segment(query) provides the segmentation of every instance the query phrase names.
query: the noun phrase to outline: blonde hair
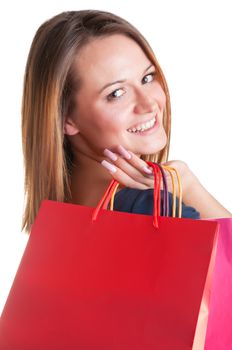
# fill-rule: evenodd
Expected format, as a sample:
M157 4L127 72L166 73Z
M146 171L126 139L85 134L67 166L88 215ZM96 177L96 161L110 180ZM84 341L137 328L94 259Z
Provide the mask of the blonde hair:
M29 233L40 206L42 200L47 199L64 202L71 200L70 180L73 157L71 146L66 136L63 132L64 117L72 106L71 94L73 89L72 66L75 57L84 45L98 37L107 36L113 34L124 34L137 42L151 61L155 65L158 77L166 96L166 106L164 112L163 124L167 135L167 145L155 155L142 155L141 158L159 163L167 161L169 151L171 124L171 112L169 92L164 75L152 50L147 41L138 30L125 20L118 16L108 12L95 10L80 10L60 13L42 24L37 31L32 42L25 70L24 85L22 103L22 142L25 174L24 191L26 199L21 229ZM78 81L74 89L78 89Z

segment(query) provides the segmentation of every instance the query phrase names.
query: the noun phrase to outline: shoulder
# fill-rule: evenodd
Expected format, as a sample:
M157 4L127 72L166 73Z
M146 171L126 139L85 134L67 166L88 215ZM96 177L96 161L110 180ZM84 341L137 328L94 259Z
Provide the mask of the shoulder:
M154 205L153 194L153 189L142 190L125 187L117 193L116 192L114 203L114 210L119 211L142 214L151 215L153 214ZM186 205L182 201L182 218L200 219L200 214L195 208ZM171 192L169 192L169 216L172 216L172 207L173 197ZM163 197L164 191L161 190L161 215L163 215L162 211ZM176 198L176 216L178 216L178 208L179 200L180 199Z

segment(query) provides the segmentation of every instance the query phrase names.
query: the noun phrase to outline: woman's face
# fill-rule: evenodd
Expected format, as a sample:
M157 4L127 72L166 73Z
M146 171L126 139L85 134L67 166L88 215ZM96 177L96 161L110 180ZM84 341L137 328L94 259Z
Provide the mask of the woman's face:
M102 152L106 148L113 150L119 144L138 155L155 153L163 149L167 142L167 138L163 126L163 112L166 101L165 94L157 78L155 68L137 43L124 35L115 34L102 38L98 38L83 47L73 65L73 74L80 78L81 84L79 91L74 96L74 108L71 115L66 118L65 133L72 135L70 139L77 150L93 154L102 156ZM155 116L157 124L149 131L132 132L143 127L145 123L151 121L150 127Z

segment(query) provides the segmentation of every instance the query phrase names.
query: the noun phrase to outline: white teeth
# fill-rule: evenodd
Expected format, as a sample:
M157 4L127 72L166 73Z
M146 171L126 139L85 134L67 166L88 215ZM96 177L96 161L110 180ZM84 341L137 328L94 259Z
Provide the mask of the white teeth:
M131 129L130 127L128 130L129 132L133 132L134 134L134 132L143 131L151 128L151 126L152 128L156 120L156 118L153 118L153 119L148 122L147 122L144 124L142 124L140 125L135 128L135 127Z

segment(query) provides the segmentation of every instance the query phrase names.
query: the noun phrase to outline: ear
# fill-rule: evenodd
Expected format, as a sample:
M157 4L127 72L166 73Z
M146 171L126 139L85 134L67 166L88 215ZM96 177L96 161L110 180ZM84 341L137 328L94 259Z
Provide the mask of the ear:
M79 131L79 130L76 124L73 120L73 119L69 117L65 119L63 130L64 134L70 135L74 135L80 132Z

